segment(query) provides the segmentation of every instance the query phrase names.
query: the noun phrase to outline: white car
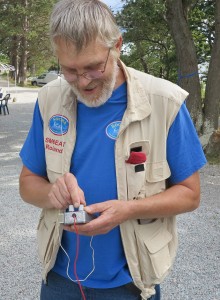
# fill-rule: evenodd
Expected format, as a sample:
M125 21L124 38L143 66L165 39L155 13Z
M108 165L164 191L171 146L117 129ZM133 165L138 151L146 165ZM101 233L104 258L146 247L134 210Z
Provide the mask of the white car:
M34 86L42 86L53 80L57 79L59 75L57 73L53 72L47 72L49 73L44 73L37 77L33 77L31 81L31 84Z

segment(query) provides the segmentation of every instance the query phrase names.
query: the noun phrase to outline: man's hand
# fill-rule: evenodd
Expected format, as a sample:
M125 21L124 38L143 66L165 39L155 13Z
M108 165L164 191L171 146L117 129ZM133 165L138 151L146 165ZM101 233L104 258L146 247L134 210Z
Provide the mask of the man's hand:
M74 205L74 207L79 207L80 204L86 205L85 201L84 194L80 187L79 188L78 183L74 175L70 173L66 173L65 175L57 179L55 183L53 184L52 185L49 193L48 196L52 206L55 208L60 209L65 209L70 205Z
M77 207L81 204L86 205L83 191L80 188L74 175L70 173L66 173L66 174L57 179L55 183L50 183L47 178L37 175L24 166L23 167L20 176L20 193L23 200L38 207L43 208L49 208L65 209L71 204Z
M108 233L112 229L128 219L129 213L129 206L127 201L114 200L110 200L105 202L95 204L84 207L85 211L90 214L101 214L97 218L93 220L86 224L81 225L68 225L64 226L64 230L76 232L75 226L77 226L77 232L81 235L94 236L92 235L104 234Z
M82 235L91 235L104 234L123 222L130 219L151 219L167 217L194 210L198 207L200 199L200 194L199 173L195 171L195 173L180 183L174 185L162 192L145 198L132 201L111 200L101 203L94 204L84 208L89 214L99 213L100 215L97 219L93 220L86 224L82 225L77 225L78 233ZM65 230L74 231L74 225L64 227Z

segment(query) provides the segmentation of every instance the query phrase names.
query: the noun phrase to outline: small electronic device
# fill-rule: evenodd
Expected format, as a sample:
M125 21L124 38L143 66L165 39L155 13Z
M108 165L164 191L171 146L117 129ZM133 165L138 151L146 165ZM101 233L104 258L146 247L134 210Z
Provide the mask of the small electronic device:
M95 218L96 217L92 215L87 213L84 209L84 205L80 205L78 209L74 208L74 206L72 205L70 205L68 211L67 211L63 213L59 214L59 223L66 225L79 224L84 224L89 222Z

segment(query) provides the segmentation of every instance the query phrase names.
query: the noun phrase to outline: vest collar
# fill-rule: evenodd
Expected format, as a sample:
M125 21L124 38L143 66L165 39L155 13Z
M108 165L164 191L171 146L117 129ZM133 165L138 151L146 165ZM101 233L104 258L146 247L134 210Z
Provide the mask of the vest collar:
M73 103L73 102L76 103L77 98L73 91L72 91L71 87L68 82L64 79L60 79L60 84L62 99L61 98L62 104L62 106L66 108L70 107Z
M125 76L127 83L127 108L124 115L122 127L126 126L130 123L135 121L139 121L149 116L151 112L151 106L149 102L149 97L137 76L136 75L134 70L126 67L124 63L119 59L119 66L122 70ZM67 108L75 102L76 103L77 99L69 84L63 79L60 79L60 86L62 90L62 105Z
M126 67L124 63L120 60L119 61L119 66L122 70L124 73L127 83L127 108L124 115L122 125L121 123L120 131L121 131L131 123L131 122L143 120L144 119L150 115L152 109L149 101L149 97L146 91L137 76L135 70Z

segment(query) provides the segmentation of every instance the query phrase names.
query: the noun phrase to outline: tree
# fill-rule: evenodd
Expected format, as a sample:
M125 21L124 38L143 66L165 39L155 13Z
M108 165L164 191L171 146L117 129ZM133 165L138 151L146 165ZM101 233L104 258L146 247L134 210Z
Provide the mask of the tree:
M213 0L197 0L189 12L189 24L190 28L196 48L197 52L198 64L206 63L210 60L212 45L213 47L215 26L214 14L215 6Z
M124 43L127 47L123 52L122 59L129 65L148 73L171 80L175 81L177 73L176 70L176 59L174 51L174 44L164 17L164 7L161 1L140 0L136 1L128 1L124 0L124 5L122 10L116 16L118 24L122 27Z
M219 114L220 76L220 58L219 9L220 1L208 0L159 0L155 1L143 0L124 0L124 5L122 11L117 14L117 19L119 24L123 30L123 37L128 49L121 58L129 65L133 66L141 70L167 79L176 82L189 92L189 97L187 100L187 105L197 129L200 134L209 133L217 126ZM209 72L202 70L203 74L199 74L198 64L204 64L209 67ZM206 90L201 97L201 88Z
M212 48L211 57L208 74L206 90L204 106L204 115L203 134L208 134L208 135L212 133L214 129L218 129L218 120L220 112L220 1L216 0L215 3L215 36L214 43Z
M179 83L183 88L189 92L189 96L187 100L187 105L191 114L193 121L199 131L202 124L202 110L201 93L201 89L198 70L198 65L196 49L193 39L192 34L189 27L188 20L188 12L191 6L193 1L190 2L186 0L165 0L166 10L166 16L168 24L175 43L178 65L178 71Z
M1 50L4 54L8 56L9 63L14 65L16 67L18 82L22 85L24 84L27 76L27 69L34 70L37 64L40 68L41 64L49 68L51 63L53 63L55 59L52 52L48 35L48 17L51 9L56 0L20 0L16 1L10 0L1 0L0 19L1 19L0 34L1 45L4 45Z
M51 10L54 4L58 0L45 0L33 1L33 0L29 10L30 18L30 29L28 39L29 37L29 48L28 67L31 73L33 74L37 73L42 72L42 69L49 69L53 65L57 65L57 61L53 53L50 42L49 35L49 18Z
M5 46L3 50L9 58L9 62L15 66L16 70L16 74L19 81L23 83L26 78L27 58L27 43L28 21L27 14L25 14L28 4L28 0L21 0L17 2L13 2L12 0L3 0L1 6L2 4L1 11L1 16L3 25L2 36L2 41Z
M20 52L19 71L17 76L19 83L23 86L26 80L27 74L27 70L28 50L28 39L29 25L29 21L27 13L29 4L28 0L21 0L23 8L22 13L23 16L21 24L22 26L23 32L21 36L20 37Z

